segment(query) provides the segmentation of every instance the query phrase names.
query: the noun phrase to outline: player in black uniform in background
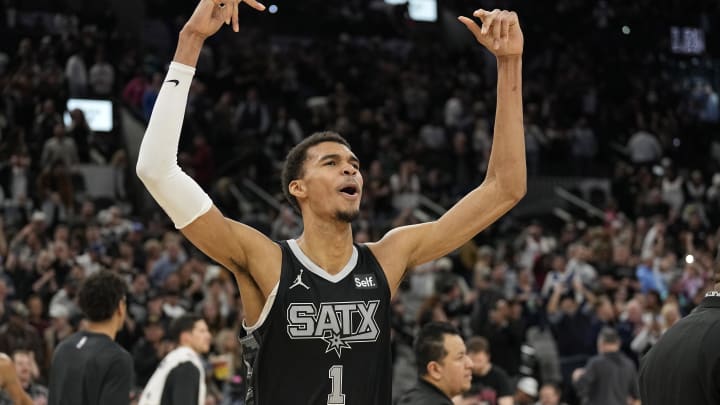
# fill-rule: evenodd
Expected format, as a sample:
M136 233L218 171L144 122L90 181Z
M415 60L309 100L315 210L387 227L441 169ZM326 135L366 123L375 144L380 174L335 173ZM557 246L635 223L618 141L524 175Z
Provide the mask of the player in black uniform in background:
M133 378L133 367L131 355L114 341L117 332L122 328L126 314L126 301L127 287L125 282L114 273L102 271L87 278L80 289L79 296L79 306L87 318L88 324L87 330L78 332L66 338L59 344L54 353L50 373L48 405L54 405L127 405L130 401L130 391Z
M244 352L257 350L248 402L260 405L308 404L385 405L391 402L391 366L389 348L389 303L407 270L450 253L507 212L521 199L527 189L522 104L521 63L524 39L515 12L477 10L474 14L482 23L482 28L471 18L459 17L478 41L497 57L498 79L494 142L485 181L436 221L394 229L376 243L354 244L351 223L358 215L363 183L358 160L340 134L318 133L304 140L289 153L283 172L283 191L302 216L304 231L296 240L276 243L252 228L224 217L204 191L177 166L177 150L189 89L203 42L227 22L238 32L238 0L202 0L180 33L175 56L161 89L140 150L137 172L143 183L184 235L198 248L231 271L237 280L245 312L245 322L256 341L245 343ZM255 0L244 1L260 11L265 8Z

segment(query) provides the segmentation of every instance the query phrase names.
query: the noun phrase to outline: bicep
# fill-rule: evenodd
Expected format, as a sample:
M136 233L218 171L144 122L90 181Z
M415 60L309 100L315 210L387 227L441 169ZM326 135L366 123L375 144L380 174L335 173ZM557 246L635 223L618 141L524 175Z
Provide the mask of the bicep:
M514 206L518 200L501 191L495 181L486 181L462 199L439 219L435 221L396 228L388 233L378 242L370 247L383 265L391 286L399 284L406 269L437 259L457 249L502 216Z
M198 248L204 253L233 272L249 271L264 293L269 293L277 280L264 282L263 275L268 273L265 269L274 268L279 272L281 256L279 246L260 232L251 227L225 217L214 204L209 211L199 217L187 226L181 229L182 233Z

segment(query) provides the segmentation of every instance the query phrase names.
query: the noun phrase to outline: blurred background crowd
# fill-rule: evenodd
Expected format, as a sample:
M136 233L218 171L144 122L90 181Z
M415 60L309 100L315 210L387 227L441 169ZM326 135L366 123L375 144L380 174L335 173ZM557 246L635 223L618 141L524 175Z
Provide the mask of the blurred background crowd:
M720 222L720 3L709 0L678 1L561 0L548 4L507 0L451 1L439 5L436 23L412 21L407 7L378 1L347 1L337 4L308 0L301 5L277 1L275 14L242 10L241 34L224 31L205 44L189 99L178 160L227 216L252 225L275 240L294 238L302 231L297 215L283 202L278 174L288 148L316 130L335 130L347 138L362 163L365 182L361 219L354 224L357 243L379 239L390 227L434 219L483 179L493 135L495 62L453 18L479 7L518 10L525 35L524 92L529 194L519 207L452 255L411 270L393 305L394 392L398 393L415 381L411 344L418 327L432 320L449 320L467 337L484 336L491 363L504 371L511 392L487 396L476 386L466 403L494 404L498 396L515 396L515 403L580 403L571 375L597 353L596 338L603 327L615 328L621 339L621 351L635 363L671 325L694 308L713 284L712 273L719 266ZM203 315L215 339L208 363L211 403L242 404L245 386L239 337L243 312L233 278L189 245L136 181L133 167L142 127L150 115L179 31L196 1L99 2L2 0L0 23L0 352L13 354L23 384L41 404L51 355L58 342L84 325L74 297L80 282L90 274L106 268L125 276L131 289L128 321L118 340L134 356L136 386L141 389L171 345L164 337L169 320L189 311ZM72 98L112 101L112 129L92 129L94 111L66 107Z

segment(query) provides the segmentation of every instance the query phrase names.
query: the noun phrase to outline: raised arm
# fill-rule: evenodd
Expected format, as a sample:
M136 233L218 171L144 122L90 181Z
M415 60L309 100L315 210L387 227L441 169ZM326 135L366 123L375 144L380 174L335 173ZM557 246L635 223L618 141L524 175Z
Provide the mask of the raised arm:
M181 170L177 163L178 145L189 91L198 58L205 39L217 32L224 23L232 22L233 28L237 31L237 8L240 0L201 0L180 34L175 56L159 94L141 146L136 171L150 193L187 238L206 254L233 271L239 283L243 299L256 295L252 288L259 288L266 297L279 278L280 248L259 232L247 226L224 217L197 183ZM253 0L246 0L248 4L259 10L265 9L263 5ZM250 284L252 289L242 288ZM254 273L253 269L264 269ZM269 269L277 269L275 274Z
M494 137L487 174L482 184L463 198L437 221L399 228L389 232L378 244L369 245L382 264L393 290L398 286L406 269L442 256L456 249L510 210L526 193L526 170L522 102L522 67L523 35L515 12L496 10L492 12L477 10L473 15L482 21L482 29L472 20L466 17L459 17L480 43L496 56L498 69L497 104Z

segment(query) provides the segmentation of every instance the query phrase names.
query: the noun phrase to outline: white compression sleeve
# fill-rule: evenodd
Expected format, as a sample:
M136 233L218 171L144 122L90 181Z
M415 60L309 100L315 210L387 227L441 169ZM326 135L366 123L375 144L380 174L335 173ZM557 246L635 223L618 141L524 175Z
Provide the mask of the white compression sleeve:
M181 170L177 163L177 155L179 142L190 86L196 69L176 62L172 62L158 96L140 148L136 172L150 193L172 220L178 229L183 228L208 211L212 205L211 199L194 180Z

